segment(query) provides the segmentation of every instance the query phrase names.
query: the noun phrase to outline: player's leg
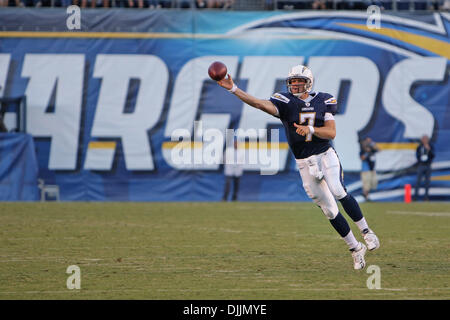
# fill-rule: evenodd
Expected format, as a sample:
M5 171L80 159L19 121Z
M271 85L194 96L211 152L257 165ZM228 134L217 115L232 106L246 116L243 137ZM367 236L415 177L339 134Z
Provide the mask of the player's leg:
M371 173L371 185L370 190L376 190L378 185L378 180L377 175L375 170L372 170Z
M313 200L313 202L317 204L322 211L329 220L334 229L336 230L346 243L352 253L355 269L360 269L364 268L365 264L364 256L366 249L365 245L358 241L355 237L343 215L339 212L337 204L326 183L324 180L318 180L310 174L308 166L305 164L299 164L299 169L303 184L303 186L309 198Z
M234 176L233 179L233 188L232 201L236 201L237 200L237 196L239 187L239 178L238 176Z
M420 186L421 184L422 178L424 174L424 166L420 164L419 165L417 171L417 178L416 183L414 196L414 200L418 200Z
M226 176L225 179L225 187L224 194L222 200L223 201L227 201L229 192L230 190L231 181L231 177L230 176Z
M343 171L338 157L334 149L330 148L326 153L321 156L321 167L326 182L332 194L341 204L345 211L356 224L365 240L368 246L369 250L373 250L379 248L380 244L378 239L374 232L370 229L358 203L351 194L347 193L343 181Z
M431 174L431 165L427 165L429 166L426 166L425 175L424 173L425 179L425 193L424 200L427 201L429 200L429 190Z
M368 199L370 188L370 182L369 171L366 171L361 173L362 186L363 194L366 201L370 200Z
M352 195L347 193L343 182L343 170L337 155L334 149L330 148L321 158L321 165L325 180L331 192L336 199L340 201L343 207L346 212L358 226L362 231L368 227L367 223L364 218L359 205ZM364 181L368 183L368 177L364 176Z

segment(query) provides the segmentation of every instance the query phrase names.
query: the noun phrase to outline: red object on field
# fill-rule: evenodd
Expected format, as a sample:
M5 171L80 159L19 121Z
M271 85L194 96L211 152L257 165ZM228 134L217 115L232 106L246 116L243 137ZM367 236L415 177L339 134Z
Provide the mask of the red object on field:
M227 74L227 67L222 62L216 61L217 62L213 62L208 69L208 73L211 78L216 81L222 80Z
M411 201L411 186L410 184L406 184L404 187L405 191L404 198L404 202L406 203L410 203Z

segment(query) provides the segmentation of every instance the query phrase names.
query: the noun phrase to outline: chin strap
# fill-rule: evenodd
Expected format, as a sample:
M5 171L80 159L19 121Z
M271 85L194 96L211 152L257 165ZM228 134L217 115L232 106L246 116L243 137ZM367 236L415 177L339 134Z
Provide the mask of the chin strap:
M298 93L292 93L291 91L292 94L298 98L300 98L303 94L308 92L306 89L305 91Z
M306 89L302 92L296 93L292 93L291 87L290 89L289 87L289 92L295 96L299 98L299 97L305 93L309 92L308 89L304 88Z

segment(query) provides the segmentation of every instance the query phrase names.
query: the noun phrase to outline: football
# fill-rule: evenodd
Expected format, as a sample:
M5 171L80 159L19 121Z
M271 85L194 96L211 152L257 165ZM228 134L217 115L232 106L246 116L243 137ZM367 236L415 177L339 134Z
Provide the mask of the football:
M208 73L211 78L212 79L216 81L222 80L227 74L227 67L222 62L216 61L211 64L208 69Z

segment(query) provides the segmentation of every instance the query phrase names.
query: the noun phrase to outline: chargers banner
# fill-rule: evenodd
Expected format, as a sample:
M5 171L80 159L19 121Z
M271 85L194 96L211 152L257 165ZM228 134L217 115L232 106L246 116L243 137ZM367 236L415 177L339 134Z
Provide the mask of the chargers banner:
M245 153L244 171L240 181L238 201L304 201L308 200L279 119L268 115L243 103L208 77L208 66L215 61L223 62L237 85L256 97L268 99L274 92L286 90L285 81L290 67L300 64L308 65L314 73L314 90L332 94L338 99L337 136L333 143L342 163L347 190L356 196L361 195L359 140L367 136L376 142L380 150L375 156L379 183L372 199L383 201L402 201L404 184L416 184L416 148L421 137L428 134L435 148L430 193L432 199L450 199L450 112L449 75L450 45L449 41L450 17L449 13L395 14L338 11L334 12L311 11L219 12L195 10L131 10L1 9L0 14L0 97L27 96L26 132L33 136L39 165L39 177L49 184L59 184L61 200L105 201L220 201L224 192L223 154L225 146L235 138L239 138L239 150Z

